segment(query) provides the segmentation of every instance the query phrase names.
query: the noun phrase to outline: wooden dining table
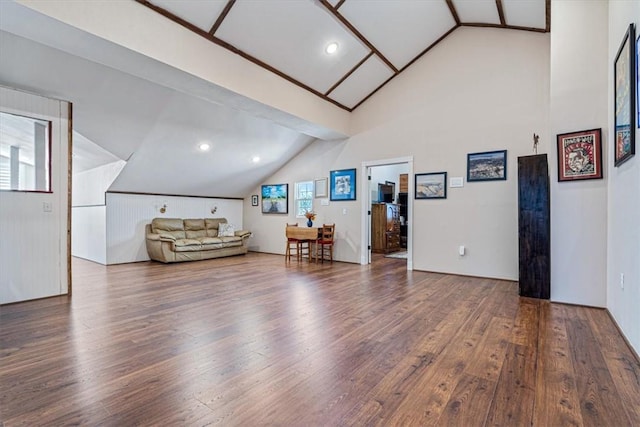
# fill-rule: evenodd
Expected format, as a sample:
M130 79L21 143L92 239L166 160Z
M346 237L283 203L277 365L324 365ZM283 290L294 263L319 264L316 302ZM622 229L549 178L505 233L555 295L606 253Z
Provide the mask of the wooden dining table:
M311 246L312 242L314 245L314 249L313 256L317 264L318 259L317 254L317 242L321 237L322 231L322 227L308 227L290 226L286 226L286 238L292 238L297 239L301 241L308 241ZM309 247L309 260L311 263L312 256L311 247Z

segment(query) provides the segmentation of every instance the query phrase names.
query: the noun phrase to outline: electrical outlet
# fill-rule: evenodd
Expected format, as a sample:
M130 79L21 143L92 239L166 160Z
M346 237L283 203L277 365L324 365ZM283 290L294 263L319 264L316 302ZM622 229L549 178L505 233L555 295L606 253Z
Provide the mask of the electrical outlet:
M621 289L624 289L624 273L620 273L620 285Z

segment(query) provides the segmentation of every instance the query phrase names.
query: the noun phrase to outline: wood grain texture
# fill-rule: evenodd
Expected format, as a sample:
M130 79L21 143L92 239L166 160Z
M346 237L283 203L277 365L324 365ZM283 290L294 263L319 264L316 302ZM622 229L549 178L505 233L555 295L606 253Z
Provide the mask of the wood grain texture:
M479 426L638 425L640 401L640 367L605 310L554 304L543 300L518 297L517 283L406 270L406 261L375 256L372 265L283 263L281 256L251 253L244 256L169 265L151 262L106 266L73 259L74 295L0 306L0 424L4 426L97 425L284 425L288 426L389 425Z
M535 155L518 157L518 217L519 239L519 284L521 296L546 299L550 299L550 189L548 167L546 154Z

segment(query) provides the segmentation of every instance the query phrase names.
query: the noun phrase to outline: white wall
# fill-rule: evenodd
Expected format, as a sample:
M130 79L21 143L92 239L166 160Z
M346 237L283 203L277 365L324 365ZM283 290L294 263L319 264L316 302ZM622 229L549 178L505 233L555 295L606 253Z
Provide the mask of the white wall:
M120 160L85 171L73 174L72 197L72 255L106 265L106 214L105 193L126 163Z
M81 258L99 263L103 265L107 263L106 254L106 205L94 206L72 207L72 256Z
M119 160L88 170L73 174L72 199L72 206L76 207L105 205L105 194L126 163L125 161Z
M550 123L552 135L596 128L603 128L603 164L608 165L609 147L607 108L609 101L606 82L609 65L607 57L607 2L586 0L582 1L552 1L551 63L550 104L551 118ZM606 264L607 230L603 225L607 223L607 179L611 168L604 167L605 179L564 182L557 182L557 156L555 148L550 155L552 216L551 221L551 300L602 307L606 306Z
M243 200L147 195L112 193L106 193L106 252L107 264L116 264L149 260L145 244L145 227L154 217L177 218L226 218L229 223L241 230L243 223ZM163 215L159 209L166 204L166 211ZM210 213L213 208L217 208L216 213Z
M285 248L285 224L297 222L301 226L306 222L306 218L296 218L293 212L293 194L295 182L312 180L329 176L329 171L357 167L356 163L348 163L342 162L343 151L346 146L346 142L336 141L316 141L278 172L263 183L266 184L289 184L289 214L262 214L260 206L252 207L249 199L245 200L244 221L253 233L253 239L250 243L250 250L269 253L284 254ZM326 199L327 205L321 205L321 199L314 199L313 209L317 214L315 224L336 223L334 258L340 261L359 263L360 235L360 203L362 196L360 183L359 166L356 178L356 201L330 201ZM261 194L259 185L251 194Z
M362 162L414 156L414 173L448 171L450 176L466 176L466 153L508 149L508 181L467 183L461 189L450 189L447 200L423 200L414 202L413 223L413 268L417 269L512 279L518 278L516 156L531 154L533 132L541 135L541 152L547 152L551 144L548 137L549 51L549 35L520 31L462 27L458 29L432 50L354 111L352 119L352 137L342 142L316 142L269 179L269 183L289 182L329 175L329 170L357 168L359 180ZM336 259L359 263L361 248L361 193L356 202L335 202L319 207L319 221L337 222ZM259 209L248 206L245 211L245 221L259 231L255 241L259 251L281 253L285 250L283 224L295 218L260 214ZM465 257L458 257L457 249L462 243L469 249Z
M0 87L0 107L2 111L51 121L52 128L51 153L51 193L37 193L0 191L0 267L0 304L64 294L68 293L69 286L68 273L68 225L68 169L69 155L68 128L69 104L65 102L46 98ZM51 212L44 212L43 203L50 203Z
M607 227L608 236L607 247L607 271L606 284L607 306L610 312L637 353L640 353L640 157L640 131L636 130L636 155L616 169L613 164L613 147L608 145L608 189L609 193ZM613 101L614 97L613 86L613 63L625 32L632 21L636 24L636 38L640 24L640 1L610 1L608 7L609 16L608 25L608 54L606 60L608 74L607 85L607 99L609 125L606 132L608 142L613 140ZM620 273L624 274L624 290L620 285Z
M517 238L517 156L532 154L532 133L541 134L540 152L547 152L549 145L548 128L548 35L517 31L480 28L459 28L427 55L355 111L353 135L344 156L367 160L408 156L414 156L414 173L447 171L449 177L466 176L466 155L470 152L508 149L507 181L465 183L463 188L449 189L447 200L418 200L412 205L413 269L512 279L518 279ZM460 257L457 251L459 245L466 245L467 255Z

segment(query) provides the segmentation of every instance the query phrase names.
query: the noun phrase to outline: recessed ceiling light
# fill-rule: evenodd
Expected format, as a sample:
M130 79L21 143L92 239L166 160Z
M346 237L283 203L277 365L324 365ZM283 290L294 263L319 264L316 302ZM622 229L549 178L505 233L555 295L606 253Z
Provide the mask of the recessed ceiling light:
M337 51L338 47L338 43L336 42L331 42L326 46L325 51L328 54L333 54Z
M202 151L208 151L210 149L210 145L207 143L202 143L199 145L199 149Z
M255 156L252 158L252 162L254 163L258 163L260 161L260 157L259 156Z

